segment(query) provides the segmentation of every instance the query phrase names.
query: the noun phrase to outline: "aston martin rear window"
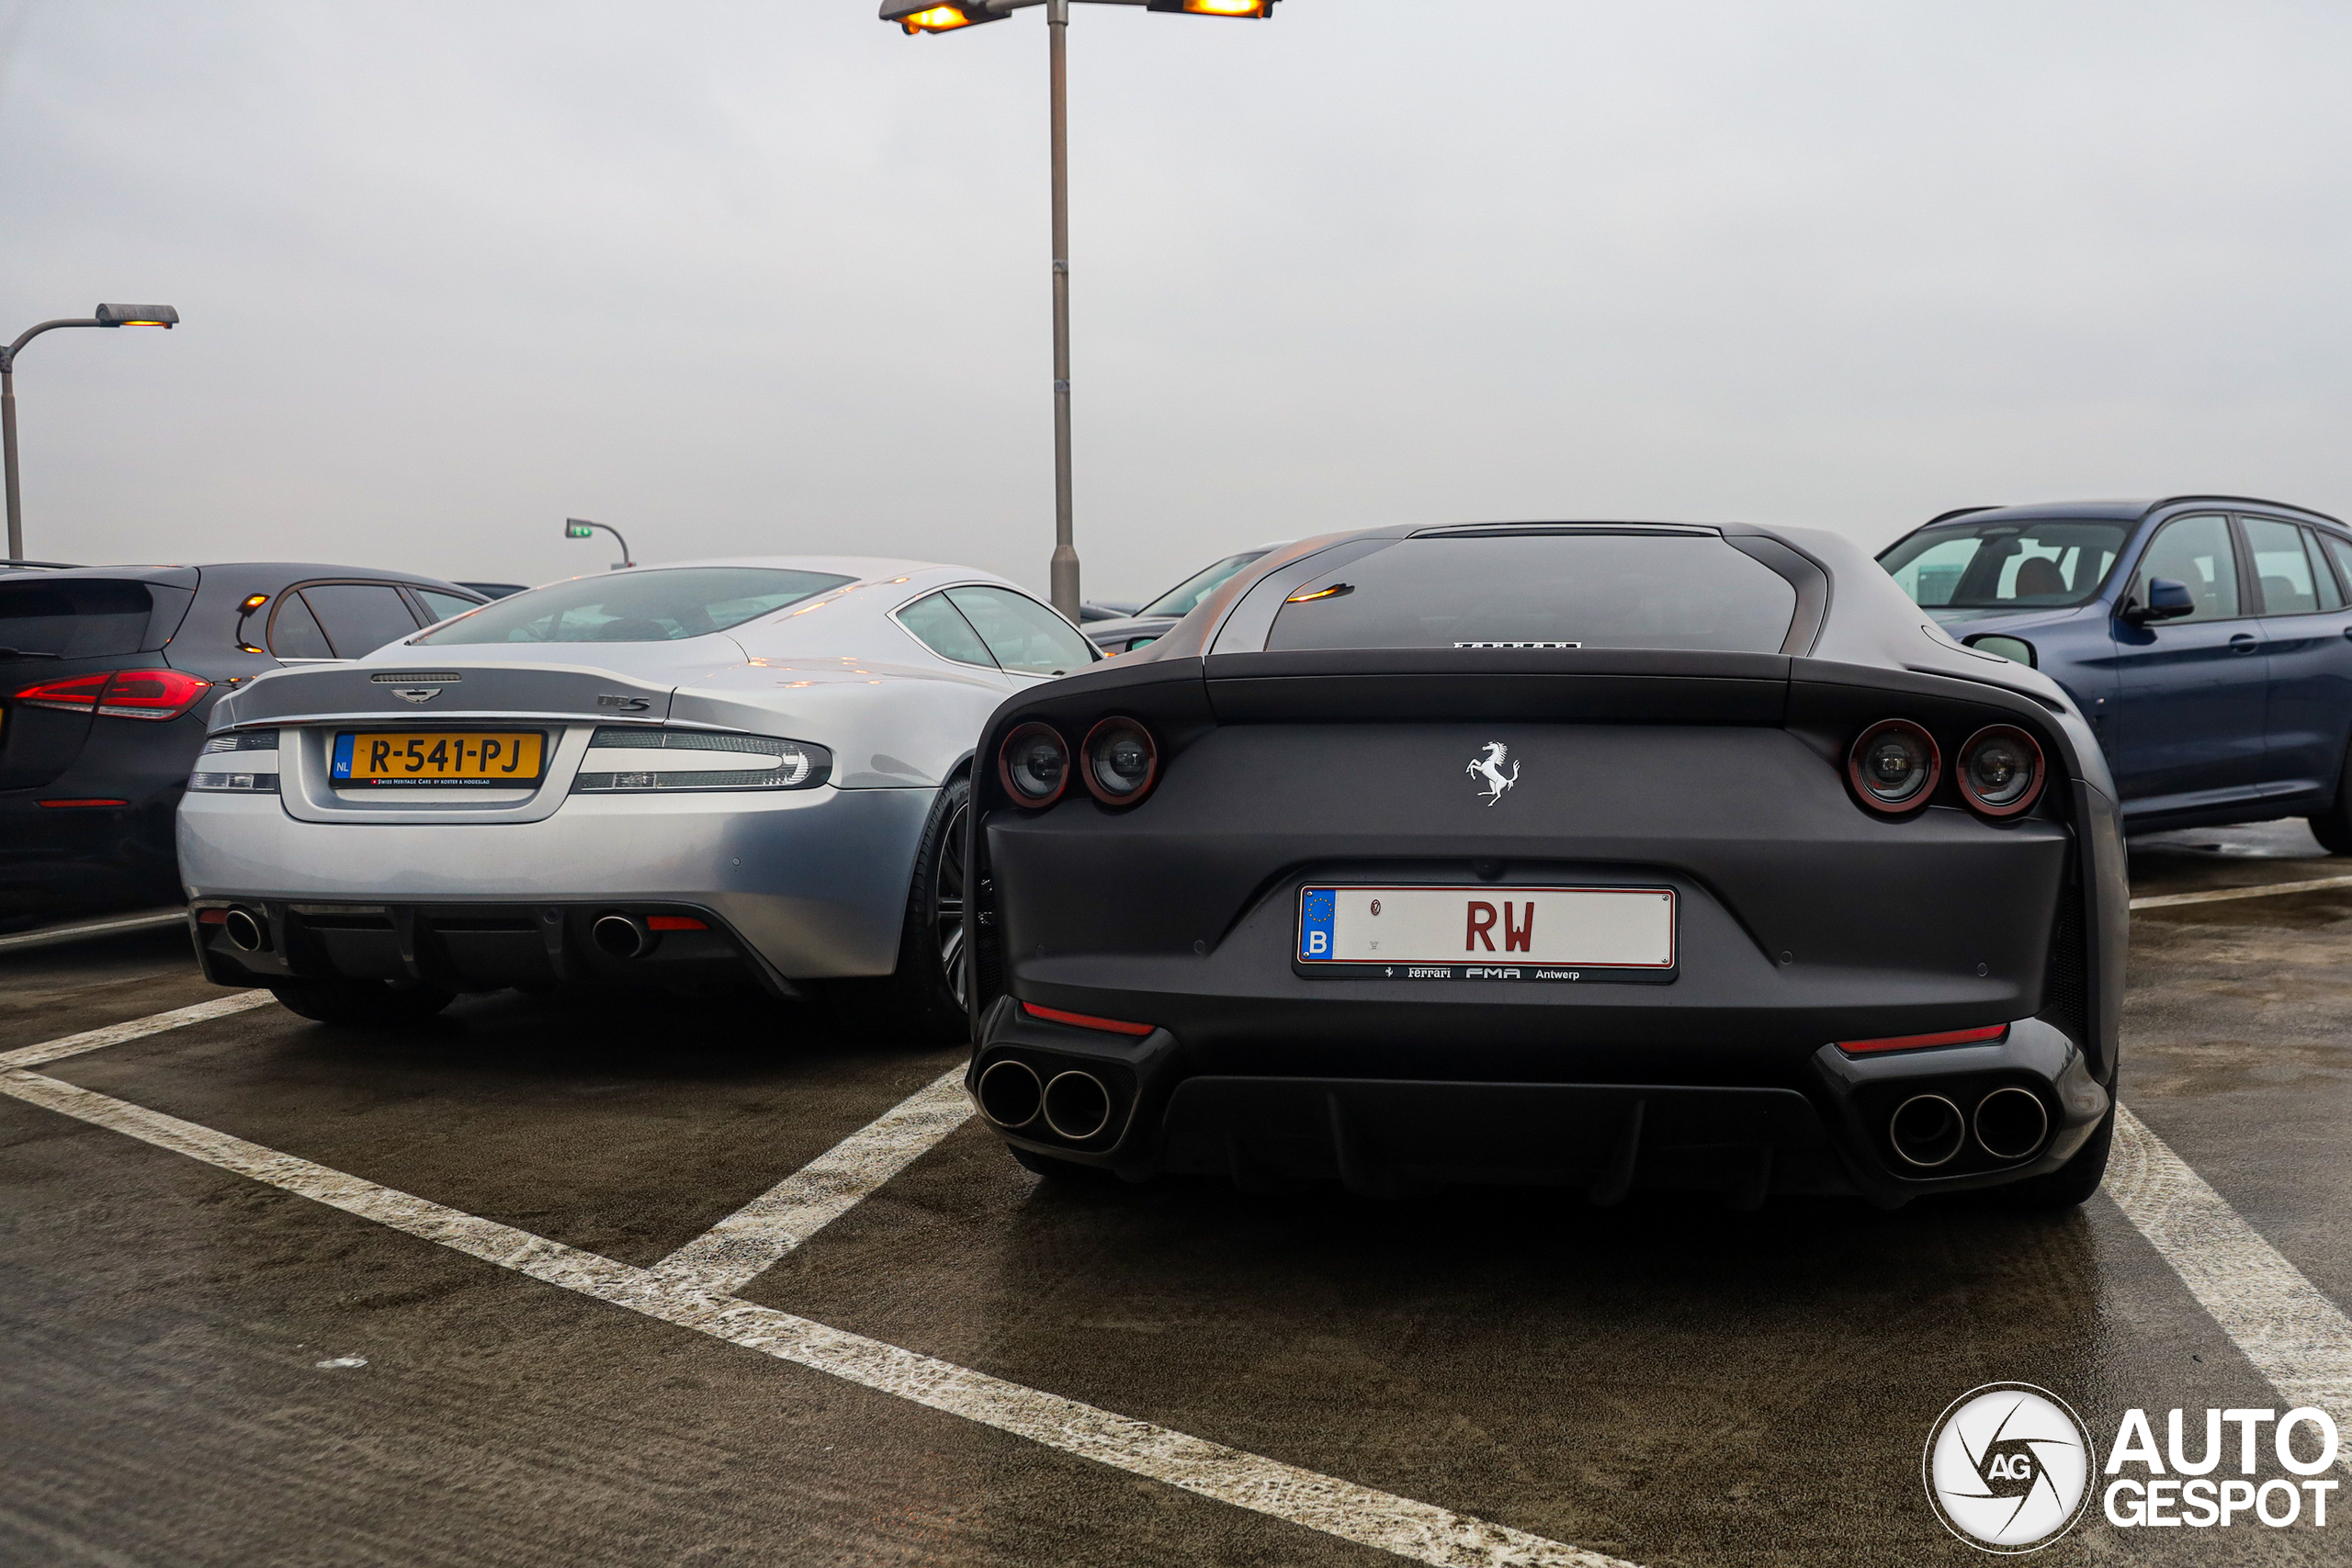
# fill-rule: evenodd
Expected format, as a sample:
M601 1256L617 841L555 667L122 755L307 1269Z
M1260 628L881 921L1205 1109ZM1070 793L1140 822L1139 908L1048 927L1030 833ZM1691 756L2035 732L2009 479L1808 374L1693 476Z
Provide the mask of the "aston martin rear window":
M1713 535L1561 534L1460 535L1408 538L1295 588L1275 619L1266 648L1271 650L1370 649L1627 649L1778 652L1797 608L1795 590L1782 576Z
M655 570L609 577L574 579L496 600L413 641L438 646L497 643L639 643L682 639L719 632L856 580L851 577L775 568L695 567Z
M62 581L17 582L0 586L0 661L66 660L115 656L139 651L154 604L148 586L135 581L67 578Z

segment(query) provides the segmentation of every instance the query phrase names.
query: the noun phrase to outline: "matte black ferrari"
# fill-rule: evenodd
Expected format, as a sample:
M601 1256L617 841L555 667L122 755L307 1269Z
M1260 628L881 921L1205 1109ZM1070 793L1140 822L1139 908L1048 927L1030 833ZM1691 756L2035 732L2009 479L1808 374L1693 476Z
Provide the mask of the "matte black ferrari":
M1856 1194L1890 1208L1924 1194L1991 1187L2034 1207L2076 1204L2097 1189L2109 1154L2128 901L2115 791L2086 719L2056 683L2015 661L1957 646L1856 546L1816 531L1602 523L1395 528L1302 541L1253 562L1150 648L1008 701L983 735L973 789L973 1096L1018 1160L1047 1175L1204 1173L1263 1190L1329 1179L1386 1196L1461 1181L1566 1186L1609 1203L1637 1189L1711 1190L1745 1207L1773 1194Z

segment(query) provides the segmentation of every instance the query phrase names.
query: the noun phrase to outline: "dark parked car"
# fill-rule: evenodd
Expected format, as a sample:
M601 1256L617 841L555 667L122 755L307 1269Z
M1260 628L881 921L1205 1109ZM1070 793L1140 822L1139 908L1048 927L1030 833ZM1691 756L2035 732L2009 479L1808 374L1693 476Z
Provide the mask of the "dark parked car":
M481 595L486 600L496 600L526 591L530 585L503 582L463 581L457 585Z
M2346 744L2352 744L2352 528L2323 513L2248 498L2204 495L1976 509L1941 515L1882 553L1881 561L1905 591L1959 641L2035 666L2059 683L2090 719L2119 787L2127 829L2142 830L2304 817L2331 852L2352 853L2352 805L2345 795Z
M1219 559L1132 614L1123 616L1086 617L1080 628L1107 657L1125 653L1150 644L1199 605L1220 585L1277 547L1269 545Z
M1611 1202L1637 1187L1712 1190L1748 1205L1772 1193L1859 1193L1889 1207L1926 1194L1991 1186L2026 1205L2071 1206L2098 1188L2110 1140L2128 897L2113 787L2086 721L2054 683L2016 662L1962 649L1931 626L1865 551L1813 530L1595 524L1394 528L1300 543L1252 564L1151 648L1014 696L989 721L972 786L975 1050L967 1082L1015 1158L1043 1173L1216 1173L1257 1189L1333 1176L1363 1193L1398 1194L1448 1180L1558 1185Z
M0 574L0 924L21 926L96 910L179 901L174 813L205 739L209 709L221 694L282 664L353 658L484 601L447 581L341 566L249 562L215 566L93 567Z

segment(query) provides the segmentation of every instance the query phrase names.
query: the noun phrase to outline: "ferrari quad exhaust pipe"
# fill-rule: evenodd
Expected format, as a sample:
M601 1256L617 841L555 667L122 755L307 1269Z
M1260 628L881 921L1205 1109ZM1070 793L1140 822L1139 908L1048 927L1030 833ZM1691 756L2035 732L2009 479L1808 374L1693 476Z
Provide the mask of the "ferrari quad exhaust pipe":
M1024 1127L1038 1117L1045 1094L1036 1072L1022 1061L1002 1057L982 1072L977 1087L978 1106L990 1122L1011 1130Z
M232 908L222 919L222 931L232 945L240 951L250 953L261 951L267 943L266 931L258 919L246 909Z
M613 959L626 960L641 957L650 951L654 940L651 932L638 917L621 914L609 914L599 918L592 924L590 937L598 950Z
M1989 1155L2007 1163L2026 1159L2041 1148L2049 1131L2049 1115L2040 1097L2024 1089L2011 1085L1995 1089L1977 1103L1973 1120L1976 1142Z
M1112 1112L1111 1096L1102 1082L1092 1075L1077 1069L1058 1073L1045 1088L1043 1111L1047 1126L1059 1136L1073 1142L1082 1142L1100 1134L1110 1122Z
M1968 1123L1956 1104L1939 1094L1920 1094L1903 1101L1889 1121L1889 1139L1897 1156L1915 1168L1930 1168L1947 1164L1958 1155L1967 1136Z

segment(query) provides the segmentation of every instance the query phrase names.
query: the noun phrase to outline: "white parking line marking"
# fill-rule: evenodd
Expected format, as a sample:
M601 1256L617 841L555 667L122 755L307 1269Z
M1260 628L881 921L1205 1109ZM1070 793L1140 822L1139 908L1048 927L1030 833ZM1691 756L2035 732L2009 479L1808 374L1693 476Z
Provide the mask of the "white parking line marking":
M2291 1406L2313 1405L2342 1416L2352 1412L2352 1320L2252 1228L2213 1189L2129 1111L2119 1108L2113 1152L2103 1189L2181 1279L2198 1301Z
M974 1109L962 1086L965 1068L959 1065L653 1266L651 1272L673 1283L714 1294L731 1294L768 1269L814 1233L852 1208L969 1120Z
M571 1291L1196 1495L1442 1568L1634 1568L1617 1559L1210 1442L775 1310L684 1286L653 1273L461 1212L56 1079L14 1068L0 1071L0 1092L265 1183Z
M95 921L40 929L0 937L0 951L28 949L65 943L108 935L186 924L188 913L183 907L151 911Z
M240 992L210 1001L6 1052L0 1052L0 1067L28 1067L181 1027L238 1013L272 1003L276 998L266 989Z
M2143 897L2132 899L2129 908L2135 910L2283 895L2323 889L2352 887L2352 874L2253 886Z

